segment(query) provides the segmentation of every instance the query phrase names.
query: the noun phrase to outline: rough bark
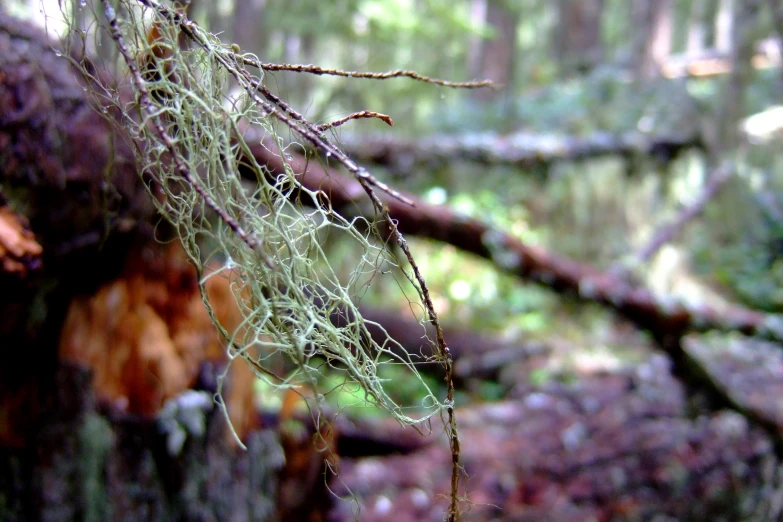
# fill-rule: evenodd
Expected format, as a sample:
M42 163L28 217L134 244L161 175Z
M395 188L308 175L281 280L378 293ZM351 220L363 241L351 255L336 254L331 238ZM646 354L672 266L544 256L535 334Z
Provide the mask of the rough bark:
M54 392L41 407L41 422L24 447L0 446L0 516L3 520L58 521L79 520L156 521L179 520L187 521L268 520L274 516L277 473L284 461L275 431L257 432L249 436L247 453L225 444L225 420L216 408L204 413L206 429L202 436L189 436L179 454L173 456L167 449L167 434L156 419L121 416L98 409L88 371L72 365L61 365L54 374Z
M117 415L115 410L98 405L90 372L58 361L57 348L65 313L74 295L90 292L122 271L128 252L138 244L138 238L152 238L153 207L138 174L131 148L90 105L85 92L63 57L57 57L45 35L0 13L0 186L7 202L28 218L33 239L16 214L4 208L0 225L3 270L0 297L0 519L24 521L101 520L233 520L266 519L273 515L277 473L282 464L280 444L274 431L249 433L247 440L250 450L246 453L226 443L225 421L217 409L205 414L207 428L202 436L189 436L179 455L173 456L165 449L168 437L155 417Z

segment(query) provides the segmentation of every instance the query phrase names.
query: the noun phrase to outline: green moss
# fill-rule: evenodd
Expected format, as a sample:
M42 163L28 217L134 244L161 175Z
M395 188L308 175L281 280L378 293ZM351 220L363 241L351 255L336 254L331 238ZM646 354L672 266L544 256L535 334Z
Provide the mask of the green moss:
M111 519L104 475L108 455L113 445L113 432L108 421L98 414L88 413L83 421L79 435L81 475L83 479L82 486L85 510L84 517L85 522L98 522Z

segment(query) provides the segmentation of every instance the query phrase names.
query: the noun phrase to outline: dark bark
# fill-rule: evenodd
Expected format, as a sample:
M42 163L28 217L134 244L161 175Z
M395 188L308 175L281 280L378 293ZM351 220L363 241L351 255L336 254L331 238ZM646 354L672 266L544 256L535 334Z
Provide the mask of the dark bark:
M224 416L216 408L203 413L207 427L203 435L190 435L178 455L172 455L167 448L167 434L156 419L124 417L98 409L92 390L90 372L65 364L54 373L55 392L42 407L40 427L23 448L1 447L0 453L0 519L19 521L58 521L77 520L158 521L177 520L188 521L269 520L274 516L277 473L284 461L275 431L257 432L247 441L248 451L243 451L226 444Z
M283 462L275 432L249 434L247 453L226 444L225 421L216 408L206 415L206 435L189 437L178 457L166 451L166 437L156 419L121 417L96 405L89 372L57 362L58 339L67 307L74 295L89 291L118 274L137 237L151 238L154 213L129 145L88 102L87 96L64 58L56 56L45 35L0 13L0 186L9 203L23 209L40 248L41 270L32 270L28 253L10 259L28 269L23 275L3 269L0 303L0 519L20 521L109 520L196 520L269 519L273 514L277 472ZM4 214L6 232L13 221Z

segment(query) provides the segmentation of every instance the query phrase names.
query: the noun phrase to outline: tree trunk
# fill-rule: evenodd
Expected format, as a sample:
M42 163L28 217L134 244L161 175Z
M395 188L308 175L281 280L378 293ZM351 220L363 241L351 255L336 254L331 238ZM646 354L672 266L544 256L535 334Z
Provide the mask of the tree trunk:
M689 20L686 50L686 54L692 56L699 56L706 46L706 4L702 1L696 1L691 4L690 22Z
M226 443L224 416L216 408L204 413L206 429L203 435L189 437L180 451L174 455L167 447L169 436L158 421L122 416L99 410L94 396L89 372L74 366L60 365L55 374L55 388L42 412L40 427L24 447L0 449L0 516L2 520L30 521L165 521L172 520L191 521L272 520L274 516L278 472L283 462L282 451L274 431L252 433L247 442L248 451L237 450Z
M40 247L17 259L3 259L3 267L27 268L0 274L0 520L30 521L173 520L191 521L269 520L274 514L277 473L283 462L275 431L248 433L246 452L227 444L226 423L218 409L191 412L204 422L204 431L189 431L181 449L171 445L172 432L159 416L120 415L95 398L91 373L58 360L58 346L66 311L75 294L88 293L118 274L137 236L150 237L153 211L137 172L135 161L126 141L116 138L105 119L88 105L87 96L64 58L56 56L44 35L0 13L0 202L23 207ZM212 394L207 392L205 405L212 405ZM104 185L105 176L111 176L111 188ZM13 214L4 214L6 227Z
M555 25L556 35L555 43L562 73L566 76L579 72L588 71L601 60L603 53L601 38L601 17L603 13L604 0L558 0L558 13L559 23Z
M634 3L633 18L633 26L637 31L634 41L634 57L637 79L648 80L658 77L661 72L661 64L670 54L672 42L672 7L671 0L644 0Z
M483 40L481 45L480 58L473 65L473 77L491 80L504 87L504 92L509 93L513 92L516 51L516 34L518 19L514 11L507 9L500 0L488 0L485 5L486 24L494 30L494 36L490 39ZM503 94L501 92L488 89L479 89L473 92L479 100L488 100ZM480 10L481 4L476 3L473 8Z
M763 0L725 0L727 5L734 5L734 11L727 15L723 13L723 4L718 23L719 28L727 25L731 33L730 44L723 43L723 37L718 38L719 48L728 46L730 51L731 73L724 87L723 102L718 111L717 137L713 145L713 154L722 154L735 148L738 143L738 122L745 113L745 92L754 72L752 62L758 37L757 30L759 14ZM723 29L719 29L718 36L720 36ZM720 21L728 17L728 21Z

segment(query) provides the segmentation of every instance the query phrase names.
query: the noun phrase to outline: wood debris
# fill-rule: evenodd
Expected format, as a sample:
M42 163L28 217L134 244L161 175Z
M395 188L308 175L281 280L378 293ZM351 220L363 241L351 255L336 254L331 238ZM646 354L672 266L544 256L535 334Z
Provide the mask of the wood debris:
M41 258L43 251L42 247L36 242L34 234L29 229L26 219L17 214L7 207L0 207L0 271L7 274L11 274L20 279L26 278L30 272L40 269L42 265Z

